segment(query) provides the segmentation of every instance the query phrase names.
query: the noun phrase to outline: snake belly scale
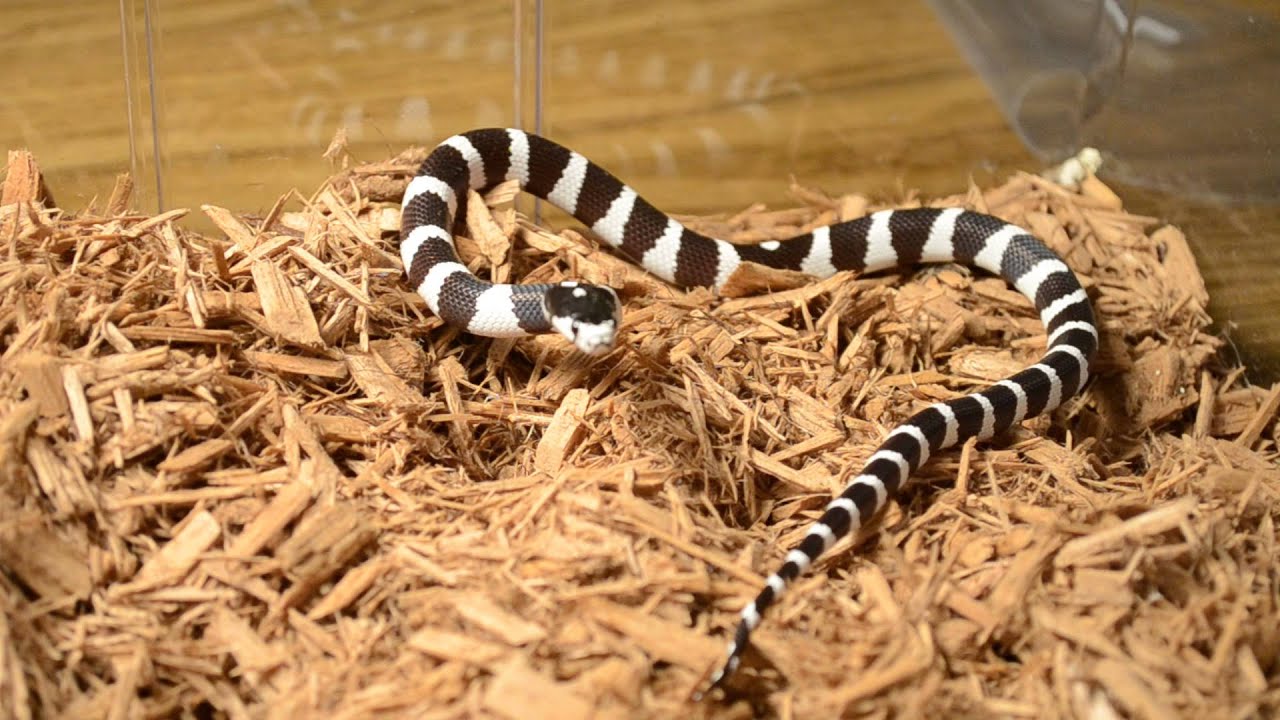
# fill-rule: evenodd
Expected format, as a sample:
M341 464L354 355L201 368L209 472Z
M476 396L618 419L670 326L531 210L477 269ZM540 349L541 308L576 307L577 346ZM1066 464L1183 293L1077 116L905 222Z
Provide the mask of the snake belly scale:
M1098 343L1098 331L1086 292L1062 259L1027 231L992 216L955 208L887 210L814 230L786 240L741 246L694 232L654 207L617 178L579 154L540 136L513 129L478 129L450 137L433 150L404 194L400 236L401 254L410 284L422 295L431 311L453 326L480 335L500 338L558 331L586 353L599 354L612 349L621 320L620 301L611 288L574 282L550 284L492 284L475 276L457 259L451 230L471 189L481 190L514 178L525 191L570 213L615 250L659 278L681 287L704 286L719 290L743 261L825 277L844 270L869 272L924 263L961 263L1000 275L1033 303L1047 331L1047 350L1037 363L983 390L925 408L891 431L862 469L830 503L742 611L722 665L711 675L711 687L722 683L734 670L766 610L834 543L865 525L931 455L972 438L988 439L1033 416L1051 411L1084 387Z

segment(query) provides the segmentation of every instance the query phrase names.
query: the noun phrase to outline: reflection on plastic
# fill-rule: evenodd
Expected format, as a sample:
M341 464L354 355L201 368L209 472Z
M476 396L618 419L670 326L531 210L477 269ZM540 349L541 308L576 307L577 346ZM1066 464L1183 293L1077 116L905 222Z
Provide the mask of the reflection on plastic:
M518 115L513 107L512 76L515 47L510 4L492 0L475 0L464 7L451 2L339 3L322 0L288 0L243 4L127 0L120 11L127 61L126 86L131 89L130 128L135 172L154 163L156 193L165 207L205 204L244 205L258 184L276 189L313 184L325 168L318 155L341 127L349 150L360 158L386 155L390 148L426 143L456 128L510 124Z
M1105 151L1111 176L1133 184L1223 201L1280 201L1280 165L1274 159L1280 137L1280 27L1271 18L1214 0L1029 0L1018 5L977 0L929 0L963 52L987 82L1003 112L1031 149L1048 160L1058 160L1089 144Z

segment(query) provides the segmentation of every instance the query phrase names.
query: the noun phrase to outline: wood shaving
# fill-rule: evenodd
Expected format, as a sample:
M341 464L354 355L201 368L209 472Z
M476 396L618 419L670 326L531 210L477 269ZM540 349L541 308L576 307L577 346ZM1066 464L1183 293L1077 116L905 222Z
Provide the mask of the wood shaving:
M973 207L1032 228L1077 268L1097 307L1103 335L1095 380L1081 398L1000 438L938 455L876 523L823 559L769 615L728 700L692 706L689 697L719 657L738 610L887 431L923 405L967 393L1038 358L1046 338L1029 303L1000 281L954 266L804 283L758 267L736 279L734 300L665 287L577 231L537 229L510 209L511 187L470 199L463 258L484 277L608 282L627 302L620 348L600 360L573 354L559 337L488 341L445 327L403 283L397 248L398 200L423 151L345 170L312 195L286 194L263 218L202 206L222 235L206 238L179 225L186 208L151 217L127 212L133 182L123 176L104 206L71 213L55 207L30 154L10 153L0 228L0 717L606 717L1268 717L1280 712L1278 387L1258 388L1219 361L1202 280L1180 231L1123 211L1120 197L1090 174L1073 191L1031 174L926 204ZM744 242L777 238L893 204L795 187L799 207L689 220L690 225Z

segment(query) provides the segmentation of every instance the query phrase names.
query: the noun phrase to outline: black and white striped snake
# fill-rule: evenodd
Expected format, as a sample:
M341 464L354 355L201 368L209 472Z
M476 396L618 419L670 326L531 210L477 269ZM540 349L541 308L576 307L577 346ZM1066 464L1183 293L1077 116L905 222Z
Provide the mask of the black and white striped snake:
M583 156L546 139L514 129L480 129L453 136L433 150L404 194L401 228L401 253L410 283L445 322L479 335L502 338L558 331L586 353L599 354L612 349L621 319L619 300L611 288L570 282L555 284L492 284L473 275L456 256L451 229L470 188L480 190L514 178L526 191L572 214L608 244L661 279L683 287L706 286L719 290L743 261L825 277L844 270L870 272L920 263L964 263L1000 275L1033 302L1047 331L1047 352L1036 364L982 391L927 407L890 432L859 473L832 502L742 613L722 667L712 675L710 686L720 685L734 670L763 614L804 570L837 541L865 525L932 454L972 438L989 439L1027 418L1052 410L1083 387L1099 340L1091 304L1074 274L1055 253L1025 230L992 216L954 208L890 210L823 227L787 240L740 246L698 234L656 209L618 179Z

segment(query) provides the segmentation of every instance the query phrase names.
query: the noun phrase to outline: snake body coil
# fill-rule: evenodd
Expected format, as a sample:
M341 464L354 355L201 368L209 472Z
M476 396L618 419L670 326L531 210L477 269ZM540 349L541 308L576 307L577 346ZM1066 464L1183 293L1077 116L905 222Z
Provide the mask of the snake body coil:
M448 138L432 152L404 194L400 249L410 283L444 321L473 333L497 338L558 331L588 354L611 350L621 318L618 297L607 287L568 282L557 284L491 284L474 276L457 258L450 229L470 188L480 190L514 178L528 192L572 214L609 245L656 276L676 285L721 288L743 261L825 277L844 270L870 272L920 263L963 263L1000 275L1033 302L1048 333L1047 352L1037 363L981 391L927 407L890 432L859 473L830 504L742 613L722 667L712 677L713 687L733 672L763 614L825 550L870 520L930 456L974 437L988 439L1035 415L1051 411L1084 387L1099 338L1091 305L1076 277L1058 256L1028 232L992 216L956 209L887 210L828 226L789 239L744 246L698 234L656 209L629 187L581 155L543 138L514 129L481 129Z

